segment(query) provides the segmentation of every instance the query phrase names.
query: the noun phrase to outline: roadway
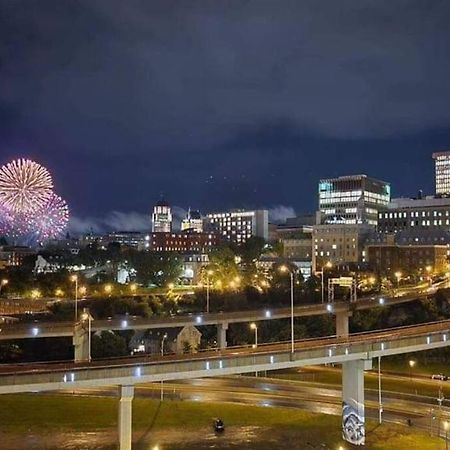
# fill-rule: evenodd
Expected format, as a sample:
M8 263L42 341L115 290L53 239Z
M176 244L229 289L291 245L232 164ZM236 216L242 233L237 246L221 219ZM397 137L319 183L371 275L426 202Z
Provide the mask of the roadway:
M174 328L192 325L193 326L218 325L290 318L291 314L291 308L277 308L242 311L211 313L202 313L183 315L177 315L153 318L143 318L132 316L118 319L92 320L91 331L138 330ZM352 311L366 310L377 307L402 304L424 298L436 292L444 284L440 283L431 287L416 287L409 289L404 289L397 292L396 296L383 296L379 295L362 298L353 303L343 302L301 305L294 308L294 317L308 317L326 314L337 314ZM44 337L72 337L74 333L74 322L42 322L36 321L31 323L18 323L3 325L0 329L0 340L11 340Z
M227 377L184 380L176 383L152 384L137 387L135 393L136 397L160 400L162 391L164 400L211 402L218 403L226 402L254 406L292 408L323 414L342 415L342 394L340 386L335 385L265 378L245 377ZM392 392L383 392L383 420L404 425L410 419L413 426L426 430L430 430L430 422L433 427L433 431L437 431L437 424L436 420L432 422L430 412L433 407L437 415L436 398ZM370 389L365 389L365 404L367 417L378 419L378 391ZM100 396L117 397L117 390L114 386L110 388L79 390L63 392L68 395L85 396ZM442 421L450 419L450 407L443 405L442 410ZM383 379L390 378L383 373Z
M293 353L291 349L291 343L264 344L257 347L244 346L193 354L160 356L156 358L142 357L112 359L107 361L94 361L90 363L75 363L71 362L39 364L5 365L0 366L0 393L58 390L70 388L97 387L112 385L135 385L151 382L221 376L315 365L363 360L392 355L448 347L450 343L450 320L447 321L354 334L346 338L330 337L297 341Z

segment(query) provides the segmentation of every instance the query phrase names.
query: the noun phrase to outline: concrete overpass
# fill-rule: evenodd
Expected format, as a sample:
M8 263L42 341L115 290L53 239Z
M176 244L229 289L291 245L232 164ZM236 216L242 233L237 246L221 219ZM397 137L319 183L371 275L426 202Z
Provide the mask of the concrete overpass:
M219 313L203 313L152 318L141 318L134 316L119 319L99 320L91 321L91 332L114 330L138 330L176 328L190 325L197 326L213 325L217 327L217 340L219 348L224 348L228 345L226 335L229 324L236 323L254 322L266 320L286 319L291 317L291 308L280 308L276 309L265 309ZM349 318L353 312L383 306L394 305L413 301L420 298L425 298L438 288L434 287L419 290L414 289L395 297L374 296L360 299L353 303L343 302L303 305L294 307L294 317L307 317L325 314L333 314L336 318L336 336L347 336L349 332ZM6 324L0 327L0 340L14 340L36 338L72 337L75 350L75 362L89 359L89 324L85 322L73 323L75 322L34 322L32 323L22 323Z
M332 363L343 364L343 433L348 441L357 445L365 445L364 386L364 371L371 368L372 358L442 348L450 345L450 320L440 322L350 335L346 338L332 337L297 341L292 352L290 343L281 343L261 345L256 348L246 346L203 352L193 355L173 355L155 358L131 358L85 363L62 363L0 366L0 394L11 393L77 389L118 385L120 398L119 409L119 437L121 450L131 450L131 432L132 402L135 385L152 382L220 376Z

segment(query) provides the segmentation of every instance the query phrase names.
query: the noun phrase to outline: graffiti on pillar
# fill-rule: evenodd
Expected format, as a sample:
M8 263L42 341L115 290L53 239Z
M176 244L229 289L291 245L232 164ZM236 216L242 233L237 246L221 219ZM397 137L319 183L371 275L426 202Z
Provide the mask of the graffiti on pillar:
M344 402L343 405L342 419L343 433L343 439L351 444L360 446L365 444L365 428L364 417L360 416L355 408L348 404L349 403Z

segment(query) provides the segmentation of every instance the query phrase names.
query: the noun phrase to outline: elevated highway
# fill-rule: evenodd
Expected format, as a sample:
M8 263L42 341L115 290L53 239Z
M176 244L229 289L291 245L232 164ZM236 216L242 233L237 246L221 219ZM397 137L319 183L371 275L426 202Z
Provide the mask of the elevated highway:
M5 365L0 367L0 394L90 388L118 385L120 398L119 409L119 437L121 450L131 450L131 435L132 401L134 393L134 386L144 383L197 378L203 378L289 368L330 363L342 364L343 370L342 392L343 408L343 433L346 440L357 445L364 445L365 438L364 385L364 370L371 368L372 359L386 356L448 347L450 340L450 320L439 322L350 335L345 338L333 337L296 341L292 352L290 343L267 344L256 347L245 346L204 352L192 355L171 355L155 358L129 358L87 363L60 363L25 365Z
M202 313L183 315L177 315L153 318L141 318L134 316L119 319L93 320L91 326L92 332L103 331L158 329L182 327L189 325L199 326L208 325L214 325L226 331L229 324L281 319L289 318L291 314L291 308L279 308L213 313L208 314ZM374 296L362 298L353 303L343 302L301 305L294 308L294 317L306 317L326 314L343 315L356 311L410 302L421 298L425 298L436 291L437 287L422 289L416 289L403 292L398 296ZM0 326L0 340L11 340L44 337L48 338L57 337L74 337L74 322L70 321L62 322L37 322L6 324ZM219 341L224 341L223 336Z

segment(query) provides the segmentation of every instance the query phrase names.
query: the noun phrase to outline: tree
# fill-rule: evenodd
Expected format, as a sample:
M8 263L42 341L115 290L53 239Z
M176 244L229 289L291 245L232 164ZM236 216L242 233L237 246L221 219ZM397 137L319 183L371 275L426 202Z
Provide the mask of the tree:
M236 255L233 251L230 246L226 245L218 248L211 252L209 259L210 261L209 265L205 269L206 273L212 270L212 274L209 278L210 283L224 287L230 285L228 284L241 277L238 265L236 261ZM203 282L206 283L206 275L204 273Z
M127 346L125 338L113 332L109 331L104 331L99 334L93 334L91 342L91 349L93 358L103 358L124 356L128 354Z
M149 252L139 252L134 250L130 250L125 253L126 258L130 264L136 271L136 281L144 286L148 286L152 284L159 286L167 286L169 283L177 281L181 274L182 264L181 258L178 254L167 252L163 253Z

